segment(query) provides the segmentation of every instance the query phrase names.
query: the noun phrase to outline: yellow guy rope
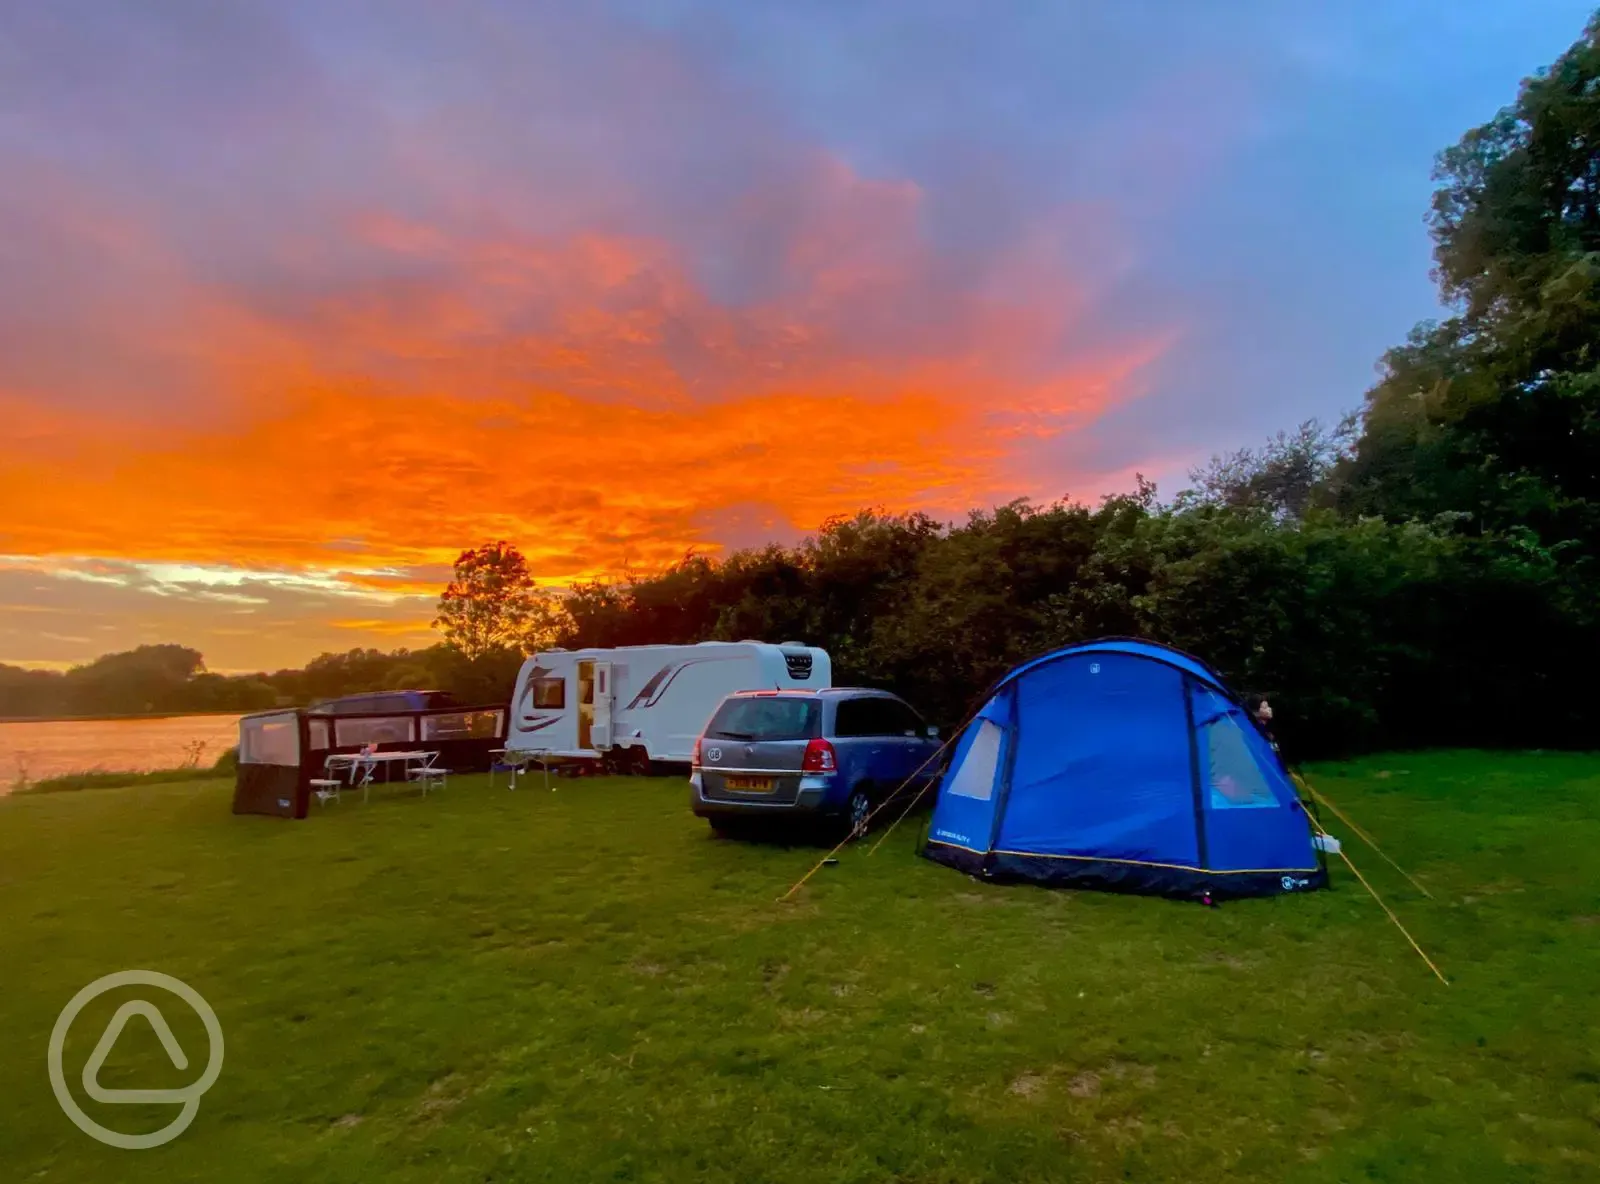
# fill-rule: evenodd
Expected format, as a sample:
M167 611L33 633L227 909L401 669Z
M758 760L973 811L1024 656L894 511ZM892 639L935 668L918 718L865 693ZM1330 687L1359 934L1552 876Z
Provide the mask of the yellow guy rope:
M1448 986L1449 982L1438 968L1403 925L1395 914L1376 892L1341 848L1339 853L1356 877L1373 897L1414 949L1438 978L1441 983Z
M1414 949L1443 984L1448 986L1449 982L1412 936L1405 928L1396 915L1381 898L1355 866L1341 846L1338 853L1344 860L1358 880L1385 912L1389 918L1396 926ZM1311 814L1306 811L1306 816L1316 833L1325 837L1330 837ZM1293 775L1298 782L1310 792L1310 785L1297 775ZM1354 824L1349 824L1355 829Z
M1379 847L1371 837L1323 794L1310 785L1300 774L1294 773L1293 777L1313 798L1325 805L1347 826L1420 892L1429 899L1433 899L1431 892L1401 867Z
M920 766L904 779L900 785L871 811L864 822L864 827L925 769L940 757L948 746L964 732L967 724L965 724L942 743ZM852 831L826 854L778 900L779 904L786 901L847 844L858 836ZM927 786L913 799L913 803L926 792Z
M918 792L868 851L868 855L873 855L901 822L934 785L935 781L929 781Z

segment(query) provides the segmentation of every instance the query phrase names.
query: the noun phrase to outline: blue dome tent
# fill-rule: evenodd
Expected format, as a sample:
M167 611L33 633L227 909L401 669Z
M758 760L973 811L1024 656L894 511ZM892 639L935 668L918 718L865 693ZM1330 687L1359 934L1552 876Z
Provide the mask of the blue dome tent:
M1130 639L1106 639L1063 648L1017 667L1000 682L960 737L941 783L923 854L971 874L1070 886L1150 893L1189 899L1239 897L1324 888L1328 877L1308 817L1275 750L1214 671L1194 658L1160 644Z

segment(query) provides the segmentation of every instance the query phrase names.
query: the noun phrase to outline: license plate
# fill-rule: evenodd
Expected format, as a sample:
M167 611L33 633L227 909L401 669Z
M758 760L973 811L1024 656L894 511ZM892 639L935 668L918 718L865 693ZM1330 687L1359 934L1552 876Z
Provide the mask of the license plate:
M727 776L724 782L725 788L731 791L756 792L767 792L773 789L775 779L768 777Z

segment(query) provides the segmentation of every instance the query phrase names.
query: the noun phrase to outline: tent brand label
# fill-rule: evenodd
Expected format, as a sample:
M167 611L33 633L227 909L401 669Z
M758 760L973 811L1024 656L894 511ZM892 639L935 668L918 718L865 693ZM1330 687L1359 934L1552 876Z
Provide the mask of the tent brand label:
M1281 886L1286 892L1309 887L1310 883L1309 879L1284 876L1281 880Z
M946 831L941 829L934 832L937 837L950 840L965 845L970 845L972 841L969 837L958 833Z

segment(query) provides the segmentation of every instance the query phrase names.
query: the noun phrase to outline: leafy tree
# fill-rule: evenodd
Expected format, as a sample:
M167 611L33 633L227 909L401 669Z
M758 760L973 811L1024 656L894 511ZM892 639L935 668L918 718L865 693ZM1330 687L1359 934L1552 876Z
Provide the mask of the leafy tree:
M1265 511L1280 520L1299 520L1310 508L1330 495L1329 483L1340 462L1347 458L1359 432L1359 417L1350 413L1331 429L1314 418L1303 422L1294 433L1279 432L1260 449L1244 448L1214 457L1205 465L1188 472L1194 488L1179 496L1187 501Z
M31 670L0 663L0 718L11 716L22 717L70 713L66 709L64 675L59 671Z
M1457 523L1475 530L1502 531L1526 524L1547 544L1569 543L1565 561L1590 561L1600 547L1600 230L1600 26L1592 21L1580 39L1548 69L1525 81L1515 103L1438 156L1431 226L1435 244L1435 279L1454 316L1418 327L1407 343L1386 355L1380 382L1368 394L1362 438L1341 476L1340 504L1349 511L1400 518L1458 512Z
M621 637L629 619L629 605L626 588L602 581L581 581L570 588L564 604L569 624L560 643L573 648L618 644L614 639Z
M315 702L348 694L386 689L391 670L410 659L408 651L400 650L393 654L386 654L375 649L357 647L343 653L325 653L311 660L294 681L297 701Z
M526 654L552 642L563 626L561 610L553 596L536 585L524 556L512 545L502 540L460 553L454 565L454 577L440 599L434 626L443 632L447 643L472 660L502 649Z
M91 663L68 670L64 680L65 697L73 711L85 714L143 712L180 709L184 706L184 693L193 678L204 671L203 657L199 651L173 644L139 646L134 650L102 656Z
M524 657L520 651L502 646L471 658L454 647L443 645L427 651L427 664L432 673L429 684L452 693L460 702L468 704L506 704L510 701Z

